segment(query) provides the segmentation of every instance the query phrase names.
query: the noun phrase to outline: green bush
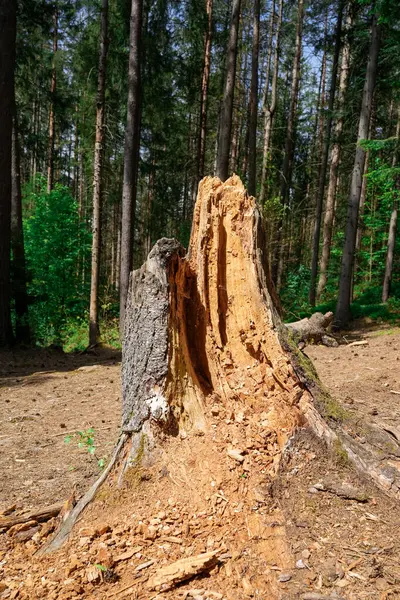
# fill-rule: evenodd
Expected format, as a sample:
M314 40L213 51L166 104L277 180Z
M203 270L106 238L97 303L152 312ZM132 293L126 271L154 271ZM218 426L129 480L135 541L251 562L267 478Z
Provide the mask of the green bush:
M70 322L82 318L86 311L89 288L88 276L83 276L82 273L89 273L88 264L90 253L90 234L79 218L78 207L68 188L58 186L48 195L42 181L37 192L27 188L24 195L24 204L31 207L30 214L24 222L26 257L29 276L28 285L28 292L30 299L30 320L35 339L39 345L62 344Z

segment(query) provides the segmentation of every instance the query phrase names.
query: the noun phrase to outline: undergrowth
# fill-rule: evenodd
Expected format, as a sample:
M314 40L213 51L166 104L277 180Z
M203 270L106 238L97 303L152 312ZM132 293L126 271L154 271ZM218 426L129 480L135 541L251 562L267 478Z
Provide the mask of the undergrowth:
M354 292L354 300L351 306L352 319L368 318L378 323L389 323L394 324L400 320L400 282L396 282L392 287L391 296L386 304L381 302L382 286L362 285L356 286ZM311 307L308 301L309 281L308 270L303 267L295 273L290 275L284 289L281 293L281 299L284 310L284 321L289 322L308 317L315 312L322 312L335 311L337 300L337 291L333 294L327 294L326 299L315 307Z

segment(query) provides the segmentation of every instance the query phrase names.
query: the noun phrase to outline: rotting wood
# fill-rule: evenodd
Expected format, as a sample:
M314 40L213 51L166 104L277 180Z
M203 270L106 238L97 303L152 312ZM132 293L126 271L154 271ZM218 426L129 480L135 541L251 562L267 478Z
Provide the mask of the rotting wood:
M49 506L36 509L30 511L17 516L5 517L0 516L0 528L8 529L16 525L30 522L31 521L39 522L43 522L48 520L53 517L58 516L64 505L63 501Z
M168 589L183 581L190 579L203 572L212 569L218 562L218 554L222 552L220 549L213 551L181 559L160 569L151 577L147 583L147 587L151 590L161 589L163 590Z
M285 324L287 328L292 335L294 340L299 347L303 347L308 343L312 343L316 344L321 343L327 346L338 346L338 343L332 335L327 334L327 329L331 326L333 319L333 312L328 312L324 314L316 312L309 318L305 318L299 321Z
M265 472L271 481L277 474L288 442L299 427L308 427L342 459L351 463L389 494L400 498L400 473L390 460L400 450L392 435L365 424L366 435L362 442L351 436L343 425L344 412L322 387L311 362L299 349L293 332L282 324L279 314L279 304L266 261L264 233L261 217L254 199L248 195L240 179L235 175L223 183L217 178L207 177L200 182L188 254L176 240L163 238L156 243L142 267L131 274L126 314L122 370L122 434L110 464L95 484L70 512L51 542L39 550L40 555L59 548L67 538L80 514L94 497L98 489L113 469L113 481L122 482L127 468L141 469L146 460L152 459L166 434L179 435L210 435L210 399L216 398L228 415L245 409L256 415L268 412L268 423L274 442L265 454ZM205 452L212 442L206 439Z

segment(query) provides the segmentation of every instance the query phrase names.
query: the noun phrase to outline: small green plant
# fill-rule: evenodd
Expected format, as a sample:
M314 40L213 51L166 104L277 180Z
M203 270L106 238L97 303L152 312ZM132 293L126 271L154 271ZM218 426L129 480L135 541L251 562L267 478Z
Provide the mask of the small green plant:
M103 469L106 463L106 458L96 456L95 435L95 430L91 427L86 430L78 431L75 433L67 435L64 439L65 444L69 444L74 439L78 440L77 441L78 448L86 448L87 452L96 459L99 468Z

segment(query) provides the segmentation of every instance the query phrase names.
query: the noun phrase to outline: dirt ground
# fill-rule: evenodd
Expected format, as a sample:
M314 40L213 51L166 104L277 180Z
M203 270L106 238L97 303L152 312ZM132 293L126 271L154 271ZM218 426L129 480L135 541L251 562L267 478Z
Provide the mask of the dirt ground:
M238 412L228 416L208 413L212 432L202 437L166 438L158 461L132 473L120 490L111 482L104 486L75 529L71 540L60 552L41 559L34 557L41 533L21 544L5 532L0 537L0 598L45 598L55 600L123 598L153 600L195 599L234 600L253 598L260 600L392 600L400 597L400 509L397 502L360 477L340 454L327 454L323 445L304 429L287 446L278 477L271 483L268 478L268 466L275 443L256 414ZM75 484L79 492L88 487L98 473L97 462L74 442L64 444L65 432L95 427L96 456L109 456L119 429L119 358L115 353L72 357L43 352L2 356L0 399L2 410L0 507L16 503L21 507L44 505L67 498ZM332 347L308 347L306 353L312 358L322 380L345 409L364 415L381 427L400 428L400 368L400 328L380 331L355 331L347 341L364 341L365 345ZM148 585L157 568L178 559L216 550L221 558L216 566L194 579L159 594ZM248 449L244 465L226 456L227 445L232 442ZM347 484L351 497L343 497L343 484Z
M64 438L77 431L86 431L93 426L96 454L100 459L109 457L116 439L120 422L120 353L102 349L95 354L68 355L58 351L38 350L28 351L4 352L0 354L0 453L1 457L0 466L0 510L14 503L23 508L41 506L67 499L75 485L79 496L93 481L100 472L96 460L85 448L78 449L78 436L73 437L68 445Z
M387 328L382 330L360 331L354 331L348 338L349 344L354 342L363 344L353 346L349 345L341 345L336 348L328 348L324 346L308 346L306 352L313 362L322 380L336 399L340 401L345 408L368 416L368 421L382 427L389 426L395 426L400 427L400 328Z

